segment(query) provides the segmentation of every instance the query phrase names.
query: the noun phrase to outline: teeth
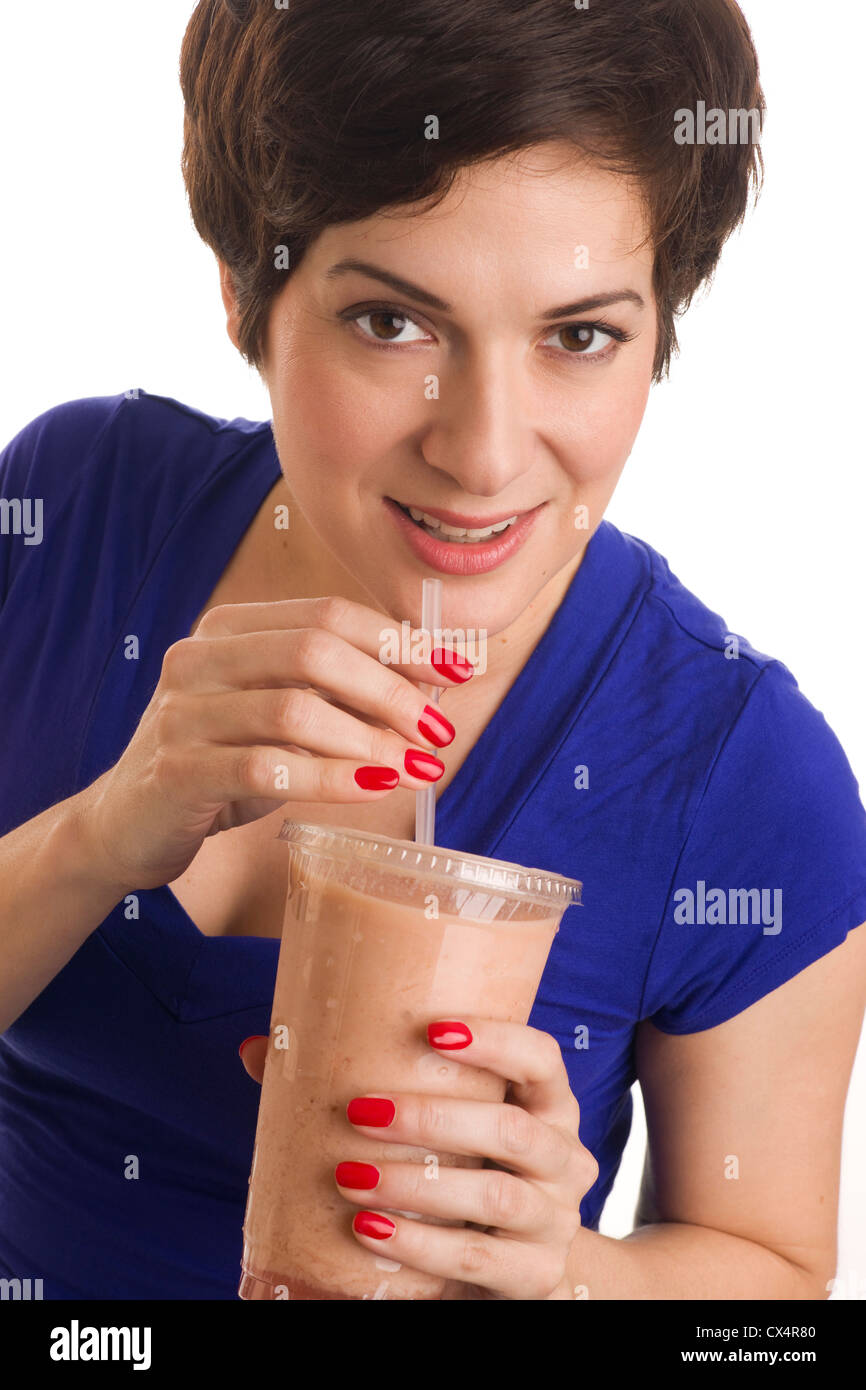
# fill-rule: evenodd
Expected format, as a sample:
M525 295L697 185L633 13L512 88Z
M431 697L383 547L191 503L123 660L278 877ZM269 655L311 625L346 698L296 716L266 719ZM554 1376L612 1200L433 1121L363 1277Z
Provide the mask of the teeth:
M437 531L444 537L450 540L471 543L491 537L502 532L517 520L517 515L484 529L470 529L451 526L412 506L407 508L413 520L421 523L431 530Z

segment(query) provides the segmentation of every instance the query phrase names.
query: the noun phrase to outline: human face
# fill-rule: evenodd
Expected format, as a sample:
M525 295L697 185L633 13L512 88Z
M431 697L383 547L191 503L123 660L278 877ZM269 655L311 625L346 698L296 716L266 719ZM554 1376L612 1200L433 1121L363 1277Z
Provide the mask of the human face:
M421 579L433 575L443 582L443 626L499 633L510 627L545 588L574 571L610 499L639 429L651 382L656 334L651 245L637 249L646 232L640 200L622 179L578 161L571 147L551 143L463 171L440 207L423 213L413 208L329 228L311 246L271 308L263 373L271 397L274 434L283 472L313 548L344 569L391 617L420 625ZM477 527L517 515L520 521L485 544L432 541L395 504L454 515ZM346 268L351 260L371 269Z

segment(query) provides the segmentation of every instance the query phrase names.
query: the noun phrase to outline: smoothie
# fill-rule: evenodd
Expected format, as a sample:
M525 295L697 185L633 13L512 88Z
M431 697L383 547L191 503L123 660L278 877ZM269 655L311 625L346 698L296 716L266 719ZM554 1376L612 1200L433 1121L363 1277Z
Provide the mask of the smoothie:
M244 1229L242 1298L341 1299L440 1299L445 1280L401 1266L360 1246L350 1228L356 1207L345 1201L334 1183L334 1168L340 1160L418 1162L434 1182L438 1165L481 1166L483 1158L423 1150L364 1137L347 1121L346 1104L355 1096L403 1090L502 1102L507 1083L493 1075L431 1052L426 1039L427 1021L471 1014L526 1023L563 909L579 897L579 888L538 900L514 890L377 865L373 860L324 859L298 847L290 848L290 881ZM372 1191L363 1201L370 1209L387 1211ZM407 843L379 839L375 847Z

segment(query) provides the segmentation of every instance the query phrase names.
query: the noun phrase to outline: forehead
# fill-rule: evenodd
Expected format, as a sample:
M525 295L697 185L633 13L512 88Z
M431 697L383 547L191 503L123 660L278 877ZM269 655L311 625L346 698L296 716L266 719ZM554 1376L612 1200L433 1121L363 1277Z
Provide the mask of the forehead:
M643 197L634 182L591 163L576 147L565 142L550 142L461 169L446 197L432 210L420 204L386 209L362 221L326 228L312 250L317 269L349 253L386 256L393 270L398 261L407 274L425 265L481 282L504 276L544 283L581 268L587 288L603 288L625 268L649 283L653 258Z

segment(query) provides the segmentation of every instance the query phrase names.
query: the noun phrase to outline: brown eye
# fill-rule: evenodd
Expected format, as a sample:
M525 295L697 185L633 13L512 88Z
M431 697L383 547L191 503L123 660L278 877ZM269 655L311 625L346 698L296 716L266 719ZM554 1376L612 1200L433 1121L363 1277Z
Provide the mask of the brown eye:
M564 350L576 360L579 356L589 361L605 361L610 355L609 349L614 340L628 341L631 335L618 335L615 330L608 331L596 324L576 323L566 325L554 331L548 342Z
M369 310L351 316L361 329L364 336L383 343L392 342L403 343L422 340L426 337L418 326L409 316L386 308Z
M591 345L597 331L594 327L586 325L569 325L559 331L565 347L570 351L585 352Z
M369 320L375 336L388 340L399 335L405 325L406 320L395 314L384 311L375 311L366 316Z

